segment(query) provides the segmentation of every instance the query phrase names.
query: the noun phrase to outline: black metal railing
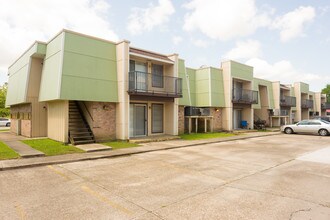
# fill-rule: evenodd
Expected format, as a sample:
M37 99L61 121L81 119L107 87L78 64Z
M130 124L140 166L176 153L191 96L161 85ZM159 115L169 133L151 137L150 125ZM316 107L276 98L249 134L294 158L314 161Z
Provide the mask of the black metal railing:
M330 103L321 103L321 109L323 110L330 109Z
M130 71L129 74L129 86L128 93L131 94L141 95L156 96L165 97L178 98L182 98L182 79L177 77L164 76L160 75L143 72L135 71Z
M258 104L258 91L249 90L245 89L235 88L233 90L232 98L232 102L235 103L254 104Z
M313 100L306 99L302 99L301 102L301 108L313 108Z
M296 97L290 96L283 96L282 98L281 96L280 102L280 106L295 107L296 107Z

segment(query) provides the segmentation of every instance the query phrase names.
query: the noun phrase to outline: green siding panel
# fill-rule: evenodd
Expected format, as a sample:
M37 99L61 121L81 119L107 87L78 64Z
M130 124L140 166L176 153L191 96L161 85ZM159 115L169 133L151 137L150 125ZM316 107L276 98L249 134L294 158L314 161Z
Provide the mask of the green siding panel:
M274 103L274 99L272 83L271 81L261 79L257 78L254 78L253 81L253 90L258 91L258 104L254 104L253 107L255 109L261 109L260 93L259 89L259 85L265 86L267 87L267 91L269 108L271 109L275 108Z
M62 80L62 88L67 88L69 89L63 92L63 89L62 90L61 99L68 100L74 100L89 101L91 100L96 101L107 102L112 101L117 99L117 93L111 93L111 88L117 88L117 82L111 82L102 80L86 78L80 78L79 80L75 77L63 75ZM91 87L93 87L93 90L90 90Z
M222 73L220 69L212 68L211 69L211 93L212 91L211 98L211 106L214 107L223 107L225 106L224 93L224 89L223 78Z
M46 53L47 45L43 43L38 43L37 48L37 54L40 55L45 55Z
M39 96L39 101L46 101L60 99L60 93L61 79L62 71L63 51L62 49L63 45L64 33L61 33L48 43L47 48L41 79L40 91Z
M249 66L239 63L232 61L231 62L231 73L233 78L236 78L251 81L253 80L253 67Z
M300 82L302 83L300 83L301 93L308 93L309 91L309 85L305 83Z
M116 47L113 43L94 38L69 33L65 33L65 38L62 77L60 99L93 101L118 102L117 70L116 59Z
M8 106L12 105L26 102L27 88L28 81L28 77L29 63L28 63L22 67L21 68L21 69L16 72L9 77L8 85L8 89L6 101L6 106Z
M28 86L28 80L30 67L31 57L32 56L37 52L38 43L34 43L14 64L10 66L8 71L9 73L8 86L8 90L6 100L6 106L8 106L22 103L26 102Z
M116 45L113 43L99 39L72 33L66 33L65 36L65 50L68 51L79 54L94 57L116 61Z
M183 97L179 99L179 105L189 106L190 104L190 95L188 91L189 78L187 78L186 73L185 61L181 59L179 59L178 64L178 74L181 79L182 77L182 95Z

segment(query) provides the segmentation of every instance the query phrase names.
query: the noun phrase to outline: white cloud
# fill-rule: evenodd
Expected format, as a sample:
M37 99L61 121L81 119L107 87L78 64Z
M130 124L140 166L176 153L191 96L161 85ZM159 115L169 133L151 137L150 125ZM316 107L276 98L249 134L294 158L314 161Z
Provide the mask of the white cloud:
M173 44L176 45L180 44L182 42L183 38L179 36L173 36L172 39Z
M249 59L259 57L262 55L261 45L259 41L253 40L248 40L246 41L240 41L236 43L236 47L227 52L223 57L225 59L237 60L244 59Z
M145 8L133 8L131 14L128 19L128 23L127 27L128 31L132 34L140 34L144 31L151 31L154 27L162 25L169 21L169 17L175 12L174 6L170 0L158 0L158 4L156 5L150 4L149 7Z
M72 30L111 40L118 40L117 35L112 31L109 23L107 20L107 16L110 6L105 0L59 0L55 1L33 0L25 1L15 0L9 1L2 1L0 9L0 49L1 53L0 60L0 74L6 74L8 66L36 40L47 41L63 28ZM1 75L0 80L4 79Z
M280 31L280 37L282 42L286 42L297 37L303 36L304 28L305 25L313 21L313 20L315 16L315 10L314 8L310 6L304 7L305 6L300 6L300 7L282 16L276 18L273 23L273 28L281 30Z
M184 30L189 31L193 31L198 30L213 39L225 40L229 40L233 38L250 35L254 33L259 27L263 27L269 25L271 22L267 14L263 14L259 12L255 4L255 0L233 0L229 1L225 0L192 0L183 6L190 11L185 15L184 24Z
M208 47L210 44L210 42L205 40L197 39L192 39L191 41L193 44L194 45L197 47L204 48Z
M279 81L284 84L291 84L295 82L304 82L310 84L310 89L316 91L324 86L324 82L330 81L330 76L324 76L317 74L304 72L295 68L290 61L284 60L271 64L266 61L262 59L256 58L252 58L246 62L246 64L254 67L254 77L266 79L272 81Z

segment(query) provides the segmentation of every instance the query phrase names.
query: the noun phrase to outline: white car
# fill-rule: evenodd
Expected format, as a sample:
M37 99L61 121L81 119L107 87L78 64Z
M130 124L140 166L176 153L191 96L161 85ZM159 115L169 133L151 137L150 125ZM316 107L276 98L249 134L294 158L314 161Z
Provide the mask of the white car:
M330 123L326 121L322 120L303 120L299 122L298 123L289 125L285 125L281 126L281 131L285 133L285 134L302 133L318 134L321 136L326 136L330 134Z
M12 124L11 123L10 119L4 118L0 118L0 126L4 126L8 127Z

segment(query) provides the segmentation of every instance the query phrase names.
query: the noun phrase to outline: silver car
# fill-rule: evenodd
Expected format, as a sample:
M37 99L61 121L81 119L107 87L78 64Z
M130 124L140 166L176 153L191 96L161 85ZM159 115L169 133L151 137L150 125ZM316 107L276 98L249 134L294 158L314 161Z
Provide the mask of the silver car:
M285 125L281 126L281 131L287 134L300 133L305 133L318 134L321 136L326 136L330 134L330 123L326 121L322 120L303 120L299 122L298 123L289 125Z

